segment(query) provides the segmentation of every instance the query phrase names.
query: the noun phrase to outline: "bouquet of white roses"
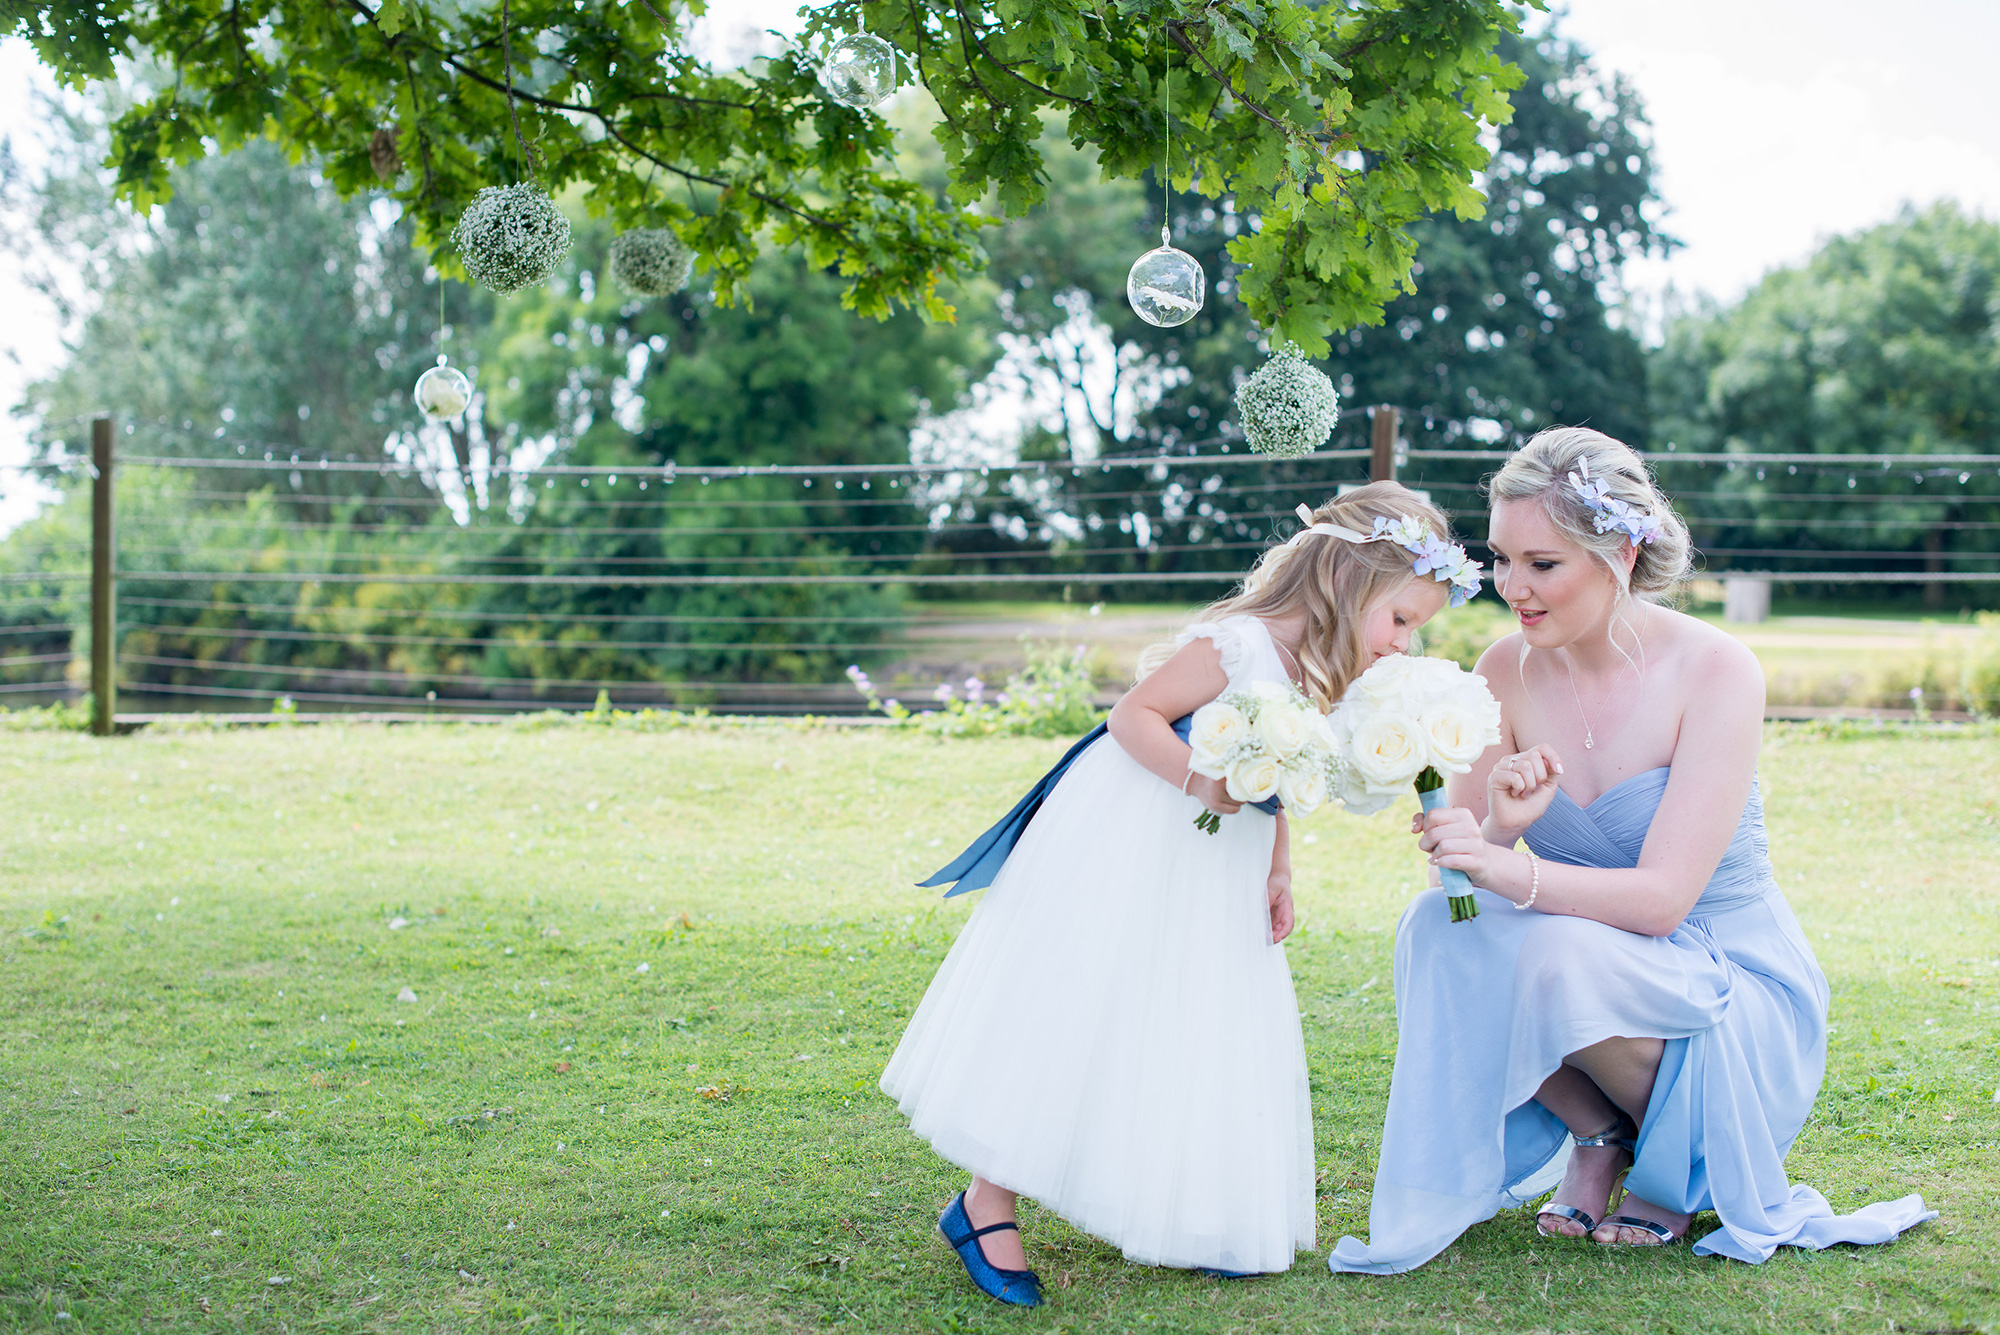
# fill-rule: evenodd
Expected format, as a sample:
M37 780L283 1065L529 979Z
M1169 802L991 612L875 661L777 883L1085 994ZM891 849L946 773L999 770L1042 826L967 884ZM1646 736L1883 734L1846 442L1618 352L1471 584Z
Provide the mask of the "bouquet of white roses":
M1189 765L1194 773L1224 782L1230 798L1241 803L1265 803L1275 798L1294 815L1304 816L1324 803L1339 775L1338 755L1322 714L1296 687L1260 681L1204 705L1192 715L1187 738L1194 752ZM1220 829L1220 816L1205 809L1194 823L1212 834Z
M1348 810L1367 815L1391 805L1414 784L1424 811L1444 805L1443 773L1467 773L1475 759L1500 740L1500 708L1483 679L1444 659L1398 655L1380 660L1352 683L1328 722L1339 752L1340 777L1335 796ZM1471 884L1461 871L1441 870L1453 922L1469 920L1479 914Z

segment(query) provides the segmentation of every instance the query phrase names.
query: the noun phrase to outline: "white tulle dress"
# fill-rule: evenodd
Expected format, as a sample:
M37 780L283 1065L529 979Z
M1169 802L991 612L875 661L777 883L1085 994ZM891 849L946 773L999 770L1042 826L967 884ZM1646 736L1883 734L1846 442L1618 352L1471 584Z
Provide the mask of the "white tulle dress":
M950 1162L1042 1204L1142 1264L1279 1272L1315 1243L1311 1111L1300 1019L1285 951L1271 944L1266 891L1276 819L1246 806L1211 836L1192 825L1201 805L1142 767L1107 735L1078 757L1035 816L941 965L880 1082L919 1134ZM1232 688L1287 676L1263 623L1243 615L1183 632L1213 640Z

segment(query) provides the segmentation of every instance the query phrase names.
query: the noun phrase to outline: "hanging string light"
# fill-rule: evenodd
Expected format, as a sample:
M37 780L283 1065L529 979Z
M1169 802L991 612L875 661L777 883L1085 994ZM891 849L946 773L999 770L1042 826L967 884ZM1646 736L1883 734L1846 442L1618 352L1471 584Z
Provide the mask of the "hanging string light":
M1128 302L1140 317L1156 327L1174 327L1188 322L1202 309L1205 298L1205 274L1195 258L1171 245L1171 55L1170 48L1165 73L1165 149L1162 172L1163 204L1162 246L1141 255L1129 271L1127 285Z

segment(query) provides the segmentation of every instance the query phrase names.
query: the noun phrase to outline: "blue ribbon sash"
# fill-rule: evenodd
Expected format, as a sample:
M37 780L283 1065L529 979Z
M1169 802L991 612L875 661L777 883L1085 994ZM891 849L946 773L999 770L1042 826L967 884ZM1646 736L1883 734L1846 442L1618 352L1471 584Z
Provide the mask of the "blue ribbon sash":
M1068 750L1044 776L1036 782L1005 816L971 843L961 854L918 886L935 887L956 881L955 887L945 893L948 898L990 885L1044 801L1075 761L1099 739L1109 734L1107 724L1099 724ZM1190 736L1193 714L1180 717L1171 725L1177 737L1184 741ZM1274 816L1282 808L1277 796L1251 805Z

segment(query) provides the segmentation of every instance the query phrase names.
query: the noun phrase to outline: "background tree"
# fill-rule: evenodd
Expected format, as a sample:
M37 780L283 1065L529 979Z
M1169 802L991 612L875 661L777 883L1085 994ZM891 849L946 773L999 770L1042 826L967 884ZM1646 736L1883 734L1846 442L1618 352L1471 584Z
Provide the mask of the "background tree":
M1660 438L1689 450L1818 454L2000 453L2000 226L1943 203L1828 242L1805 264L1772 272L1733 307L1702 310L1674 322L1652 368ZM1992 535L2000 529L2000 481L1992 468L1874 468L1805 464L1778 468L1733 467L1716 478L1710 568L1768 568L1773 549L1804 569L1875 569L1919 573L1991 568ZM1976 586L1924 584L1926 606L1983 601Z
M1506 446L1552 422L1589 422L1643 449L1653 444L1644 348L1622 317L1622 266L1671 244L1652 220L1658 208L1644 107L1623 78L1600 68L1549 19L1526 37L1503 37L1499 52L1525 72L1483 184L1491 202L1483 218L1429 217L1411 228L1420 245L1414 291L1390 301L1381 326L1347 330L1320 364L1342 393L1344 417L1330 448L1365 448L1368 428L1361 406L1388 402L1404 409L1406 438L1425 448ZM1006 226L991 245L1004 325L1034 350L1034 372L1065 387L1071 404L1117 404L1130 414L1117 441L1110 420L1061 421L1053 438L1030 437L1025 448L1067 460L1070 440L1118 453L1242 450L1232 394L1262 361L1270 342L1240 296L1245 270L1229 256L1232 239L1263 224L1236 197L1175 196L1176 243L1202 261L1215 294L1194 321L1168 330L1146 325L1118 298L1131 247L1144 241L1151 198L1135 187L1098 185L1086 156L1051 150L1053 204ZM1208 471L1168 461L1115 473L1057 471L1006 501L1026 535L1099 534L1087 547L1123 544L1123 569L1229 569L1259 547L1296 498L1356 473L1355 467L1288 463ZM1405 478L1429 487L1477 533L1484 524L1472 487L1489 466L1470 461L1410 467ZM1087 393L1085 381L1110 373L1104 348L1116 349L1118 390ZM1104 334L1095 365L1073 353L1094 321ZM1204 597L1212 584L1150 588L1144 596ZM998 531L955 541L993 548L1008 540Z
M551 283L508 301L447 281L447 345L479 388L463 427L425 426L413 416L407 390L437 349L437 288L388 200L340 200L318 172L265 143L185 168L175 198L143 219L120 210L94 166L102 145L90 116L55 117L57 166L33 181L15 169L3 180L11 238L25 252L54 248L88 272L103 297L62 367L22 404L46 462L82 451L91 414L118 411L124 455L379 460L385 467L354 472L124 469L121 495L127 659L166 686L347 692L388 688L476 695L480 680L823 681L896 624L900 600L862 587L809 587L774 578L747 587L667 588L488 585L174 583L147 572L280 570L577 576L844 573L907 562L926 534L899 486L804 489L797 480L745 479L668 488L534 473L545 462L600 465L904 462L911 425L933 404L948 407L985 368L981 325L926 325L910 312L862 323L840 307L841 281L785 254L768 255L747 280L748 303L719 307L704 283L664 301L639 301L603 279L611 228L579 217L572 257ZM13 569L75 568L87 530L87 488L70 473L68 501L3 544ZM33 616L84 622L81 597L60 597Z
M1651 440L1643 346L1624 315L1623 265L1671 246L1654 221L1660 210L1651 164L1650 129L1641 99L1621 75L1594 66L1588 53L1549 23L1532 37L1503 37L1500 53L1526 75L1483 181L1489 208L1479 219L1427 218L1412 228L1420 246L1415 291L1395 301L1381 327L1350 330L1336 339L1327 369L1366 402L1394 403L1406 409L1412 442L1438 449L1469 442L1510 442L1553 423L1589 424L1643 449Z
M1094 452L1242 450L1230 395L1265 352L1230 246L1268 226L1236 196L1171 195L1175 240L1204 262L1215 295L1195 322L1167 331L1142 323L1121 298L1131 256L1156 243L1157 181L1116 178L1051 124L1039 142L1050 201L988 234L994 286L950 297L973 317L960 326L854 322L840 308L844 283L800 258L767 254L730 307L702 284L668 301L637 302L601 277L612 224L574 215L578 246L555 280L504 302L451 282L451 347L480 387L469 429L447 439L408 420L406 388L435 345L434 285L407 249L400 267L382 262L411 223L383 199L340 202L318 174L249 152L200 161L143 246L105 270L128 327L184 330L173 360L201 373L151 376L130 390L180 431L174 452L232 452L246 440L410 462L409 476L300 474L189 529L201 552L161 551L159 560L227 571L255 559L340 564L334 568L601 577L589 592L560 585L322 587L264 615L242 611L272 594L212 589L214 607L176 612L186 637L158 639L152 657L404 673L414 688L449 679L823 680L898 615L895 599L853 588L785 584L783 574L1015 569L1071 574L1239 570L1294 500L1356 470L1308 463L1216 470L1164 460L1138 468L1084 468ZM1603 371L1634 343L1610 321L1615 276L1650 188L1637 104L1547 34L1510 51L1534 72L1494 166L1492 224L1436 218L1420 291L1392 306L1395 326L1330 363L1351 409L1336 445L1360 443L1356 403L1399 397L1437 422L1436 439L1476 441L1477 409L1550 402L1571 382L1603 397L1630 386ZM547 461L604 465L885 462L937 457L956 405L998 352L1052 396L1053 414L1020 444L1042 472L810 490L797 479L735 479L695 492L691 486L509 473ZM1527 307L1560 293L1567 305L1520 334L1447 356L1462 319L1435 318L1506 274ZM119 355L126 332L93 325L70 365L38 400L47 421L130 372ZM205 314L242 303L265 334L283 330L286 274L331 261L307 351ZM247 228L219 258L199 208L227 195L318 214L311 225ZM902 109L900 176L939 199L952 186L945 151L914 132L922 113ZM615 577L640 570L774 578L750 589L637 589ZM328 396L364 409L295 416L327 370L348 378ZM1205 599L1216 584L1149 585L1141 596ZM306 508L350 486L355 504L324 513ZM339 523L308 542L287 523ZM245 477L228 474L217 495L242 496ZM238 397L254 408L226 423L220 412ZM1562 268L1564 244L1590 253ZM283 639L302 626L322 639Z
M251 144L236 156L199 163L183 173L176 198L143 216L117 206L96 164L104 134L91 116L46 104L53 160L45 175L31 181L11 162L4 168L9 240L20 252L49 254L88 276L98 299L72 355L16 409L35 423L40 456L53 460L81 449L85 417L110 410L149 434L147 453L376 459L398 452L449 457L466 451L465 430L451 446L417 440L421 423L408 401L408 388L438 352L438 293L393 206L372 210L367 199L342 201L316 169L292 166L274 143ZM290 491L347 500L434 495L421 478L342 473ZM446 286L450 319L460 328L490 324L493 299L455 282ZM203 473L201 490L241 491L241 474ZM366 515L385 522L424 518L424 511L393 505ZM299 516L325 517L329 501L287 501ZM44 272L41 290L60 301L64 287Z
M1181 88L1172 119L1172 180L1214 198L1231 196L1266 223L1230 239L1252 316L1320 352L1327 333L1372 319L1407 280L1414 246L1406 227L1428 212L1479 213L1480 125L1504 122L1514 73L1492 49L1516 21L1503 0L1401 0L1359 7L1290 0L985 0L837 0L811 15L803 45L746 70L718 69L687 53L684 28L700 1L623 4L570 0L389 0L301 6L274 0L8 0L0 14L71 85L114 79L117 58L150 58L173 75L116 120L112 151L120 194L141 206L169 195L171 169L266 136L317 161L344 194L372 188L386 174L425 246L437 249L476 188L530 177L555 192L576 184L589 208L622 226L671 223L701 252L725 302L733 298L761 248L799 246L815 269L838 268L850 307L879 318L900 305L949 318L943 286L977 273L982 199L1017 217L1046 199L1042 113L1059 115L1072 144L1091 147L1109 176L1128 179L1158 169L1169 149L1168 80ZM937 104L950 198L938 198L896 171L890 123L828 100L816 79L815 53L863 26L897 44Z
M772 254L752 270L746 303L726 308L696 292L645 303L601 285L552 285L507 314L516 336L486 375L504 383L521 430L567 428L563 462L602 466L905 463L911 428L931 404L953 405L988 361L979 325L926 325L906 311L880 323L858 323L840 307L840 281L792 257ZM792 576L905 571L927 532L899 479L765 477L664 483L545 478L517 527L495 521L493 559L511 572L613 576L625 570L763 578L759 584L686 589L516 587L480 598L481 607L670 619L625 631L574 633L604 648L522 655L509 675L576 677L611 675L619 639L677 645L624 656L653 680L829 680L896 620L903 597L858 586L801 584ZM583 227L574 264L608 252L609 229Z

